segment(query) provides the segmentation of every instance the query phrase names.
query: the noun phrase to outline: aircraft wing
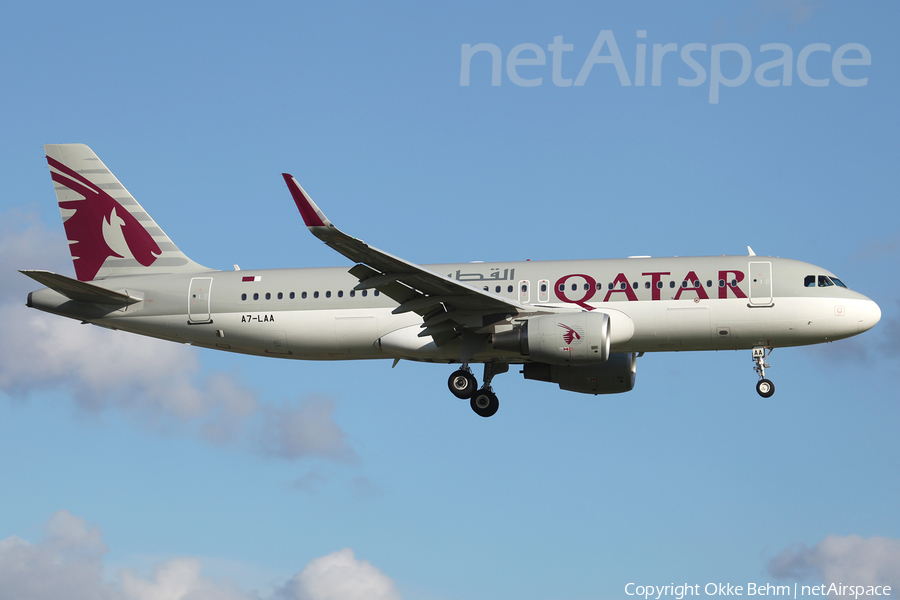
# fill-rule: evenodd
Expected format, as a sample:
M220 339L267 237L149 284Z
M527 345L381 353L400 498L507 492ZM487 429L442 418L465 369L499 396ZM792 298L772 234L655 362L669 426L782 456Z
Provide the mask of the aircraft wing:
M392 313L416 312L425 318L424 328L420 336L430 335L439 346L458 335L458 327L477 330L503 320L508 316L535 312L533 308L466 283L452 279L373 247L358 239L344 233L334 226L293 177L285 172L283 176L308 229L327 245L358 264L348 271L361 281L354 289L377 289L400 304Z

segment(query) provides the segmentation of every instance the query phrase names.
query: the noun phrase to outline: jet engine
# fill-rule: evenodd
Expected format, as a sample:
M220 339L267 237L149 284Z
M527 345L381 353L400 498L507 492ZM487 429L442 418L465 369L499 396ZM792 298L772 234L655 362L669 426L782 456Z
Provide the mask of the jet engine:
M636 353L614 353L603 364L564 366L541 363L524 363L523 375L527 379L557 383L562 390L592 394L606 394L627 392L633 389L636 376Z
M596 312L581 312L546 315L529 318L521 327L508 331L496 333L493 337L493 346L495 350L507 351L530 357L533 361L550 365L583 365L601 363L610 357L610 318L608 314Z

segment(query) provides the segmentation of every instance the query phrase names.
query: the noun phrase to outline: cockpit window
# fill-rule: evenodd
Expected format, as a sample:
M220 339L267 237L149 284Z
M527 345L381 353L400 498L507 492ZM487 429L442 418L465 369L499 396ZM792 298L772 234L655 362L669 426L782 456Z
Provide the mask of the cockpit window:
M817 275L809 275L804 278L804 287L830 287L836 285L843 288L848 289L846 285L839 279L833 276Z

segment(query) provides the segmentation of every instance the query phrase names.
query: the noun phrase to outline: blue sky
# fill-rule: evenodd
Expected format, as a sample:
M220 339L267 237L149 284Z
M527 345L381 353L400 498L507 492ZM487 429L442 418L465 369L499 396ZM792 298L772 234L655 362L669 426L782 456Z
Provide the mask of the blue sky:
M0 597L147 599L403 598L407 600L626 599L625 584L873 583L900 585L900 451L896 442L900 309L895 271L900 257L896 179L900 57L895 42L900 8L893 4L758 0L741 2L643 5L634 2L385 4L50 3L4 6L0 23L3 193L0 198L0 300L6 313L0 334ZM749 352L650 354L639 360L636 390L624 395L592 398L523 379L515 370L494 380L503 407L492 419L480 419L446 391L447 366L388 362L302 363L217 354L54 319L23 307L32 283L14 269L34 268L73 273L41 145L73 142L89 144L186 254L214 269L337 266L347 262L307 233L279 174L290 171L341 229L413 262L738 254L746 251L805 260L828 269L882 306L882 323L861 337L823 346L775 351L768 373L779 389L769 401L758 398ZM583 85L555 85L549 44L563 36L561 78L577 79L601 31L612 32L631 85L622 85L613 64L595 64ZM760 51L765 43L790 47L792 85L759 86L754 70L781 53ZM492 86L488 52L474 56L468 86L460 85L462 45L493 44L503 53L500 86ZM724 43L746 47L752 67L744 84L719 87L718 103L710 103L713 46L720 47L722 78L738 80L742 55ZM537 44L546 64L518 66L514 72L541 85L516 86L507 69L509 54L519 44ZM866 85L841 86L833 71L834 54L847 43L865 46L872 64L841 66L843 75ZM692 55L707 75L701 86L678 85L696 75L679 54L689 44L707 45ZM817 88L801 81L797 59L810 44L828 44L805 60L809 77L829 83ZM653 44L677 44L661 61L660 86L651 85ZM647 44L646 86L635 85L637 44Z

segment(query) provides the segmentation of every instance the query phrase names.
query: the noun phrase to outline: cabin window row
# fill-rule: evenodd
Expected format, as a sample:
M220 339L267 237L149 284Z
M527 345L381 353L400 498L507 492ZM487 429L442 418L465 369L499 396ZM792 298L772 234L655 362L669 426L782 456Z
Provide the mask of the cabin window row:
M698 279L692 282L682 281L680 286L686 289L690 287L695 289L703 287ZM546 293L548 289L548 283L541 283L539 292ZM314 291L311 295L314 300L320 298L320 291ZM267 292L263 295L265 300L272 300L272 292ZM718 282L718 287L724 288L727 282L721 278ZM595 288L599 291L604 288L604 283L597 282ZM279 300L284 299L284 292L279 292L274 296ZM344 290L336 291L336 297L344 298ZM252 293L252 300L260 300L260 293ZM661 281L656 281L656 287L661 290L665 284ZM609 290L616 289L615 282L611 282L607 284ZM332 298L332 291L326 291L323 296L328 299ZM301 299L307 299L310 295L305 291L300 294ZM571 290L576 292L579 288L579 284L571 284ZM581 285L586 292L591 288L590 284L586 283ZM624 290L628 285L624 282L620 282L618 288ZM706 280L706 287L710 288L714 285L712 280ZM677 285L675 281L669 281L669 287L674 289ZM565 284L558 285L558 291L565 292ZM497 294L502 292L502 286L496 286L494 290ZM356 290L349 290L349 297L356 297ZM248 293L242 293L241 300L248 301ZM363 290L359 292L362 297L366 297L369 290ZM527 284L523 284L521 292L528 293ZM506 291L511 294L515 288L510 284ZM288 296L291 300L296 298L295 292L290 292ZM639 282L632 282L633 289L639 289ZM651 282L644 282L645 289L651 289ZM732 279L730 285L734 287L738 284L736 279ZM379 290L373 290L373 296L379 296ZM490 286L483 286L484 291L490 291ZM809 278L806 279L808 286Z
M300 299L306 299L310 297L309 292L304 291L300 293ZM266 292L263 296L265 300L271 300L274 295L270 292ZM344 298L344 292L342 289L336 292L336 298ZM315 291L310 295L314 299L320 298L320 291ZM274 296L278 300L284 299L284 292L279 292ZM248 301L248 293L241 293L241 301ZM260 293L252 293L252 300L260 300ZM358 291L354 290L349 290L349 297L356 297ZM332 298L332 292L327 290L324 294L324 298ZM295 292L290 292L287 297L292 300L296 298ZM359 295L365 298L368 294L368 290L362 290ZM379 296L380 292L374 289L373 296Z
M681 288L702 288L700 280L696 280L692 282L684 281L681 282ZM546 293L549 286L545 283L540 284L540 292ZM718 282L718 287L722 288L726 287L726 280L720 279ZM616 289L615 282L609 282L606 287L610 290ZM589 291L592 285L585 283L581 285L584 291ZM597 282L595 288L599 291L604 289L604 284ZM579 288L579 284L570 284L571 291L577 291ZM626 282L620 282L618 288L623 290L627 288ZM705 286L710 289L713 285L713 280L707 280ZM663 281L659 281L655 284L658 289L662 289L664 285ZM736 287L738 283L737 279L732 279L730 283L731 287ZM675 281L669 281L669 288L675 288L677 284ZM565 292L565 284L559 284L558 291ZM521 292L527 293L528 289L527 285L523 283ZM496 286L494 290L497 293L501 293L503 286ZM635 281L632 285L633 289L639 289L639 283ZM651 282L645 282L643 286L647 289L651 288ZM507 286L507 293L513 293L513 286ZM484 291L490 291L490 286L483 286Z
M694 280L692 283L686 280L681 282L681 288L702 288L700 280ZM726 282L723 278L718 281L718 287L722 288L726 287ZM627 289L627 284L621 281L617 287L622 290ZM607 288L610 290L616 289L615 282L607 283ZM585 292L591 289L590 284L585 283L581 286ZM596 285L596 290L603 290L605 284L597 282ZM577 291L579 288L579 284L570 284L571 291ZM661 290L665 284L661 281L656 281L656 287ZM565 292L565 284L561 284L557 287L559 292ZM737 279L732 279L730 283L731 287L736 287L738 283ZM707 280L705 284L708 288L713 287L713 280ZM675 281L669 281L669 287L674 289L677 285ZM632 289L639 289L639 282L632 282ZM644 282L644 288L651 289L651 282ZM542 293L546 291L546 286L542 284L541 289ZM522 292L526 291L524 285Z

